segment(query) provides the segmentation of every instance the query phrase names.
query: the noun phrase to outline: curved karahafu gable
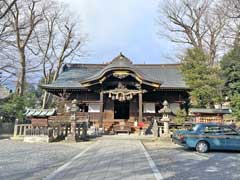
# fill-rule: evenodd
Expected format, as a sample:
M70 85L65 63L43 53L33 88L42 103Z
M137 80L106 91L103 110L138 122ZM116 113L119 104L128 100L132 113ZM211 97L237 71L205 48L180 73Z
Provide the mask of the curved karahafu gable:
M104 81L111 75L112 75L119 78L124 78L127 76L131 76L137 80L140 84L144 84L157 88L159 88L161 85L163 83L150 76L144 73L139 69L133 65L131 61L126 57L124 55L120 54L120 55L113 59L110 64L91 76L79 82L85 87L88 87L96 84L100 84Z

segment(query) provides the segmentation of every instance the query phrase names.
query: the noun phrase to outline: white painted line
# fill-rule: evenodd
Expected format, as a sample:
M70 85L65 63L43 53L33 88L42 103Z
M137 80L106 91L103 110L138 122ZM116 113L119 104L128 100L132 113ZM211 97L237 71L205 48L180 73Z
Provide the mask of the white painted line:
M158 169L156 165L149 154L146 150L143 144L141 143L143 142L139 142L141 147L142 147L143 150L146 158L147 158L149 164L151 168L156 179L157 180L162 180L164 179L162 175Z
M51 180L55 179L53 180L57 179L55 177L70 165L77 159L87 152L89 150L95 146L96 146L97 143L93 143L95 144L91 145L85 149L77 155L75 156L69 161L63 165L61 166L52 173L46 177L42 179L45 180Z

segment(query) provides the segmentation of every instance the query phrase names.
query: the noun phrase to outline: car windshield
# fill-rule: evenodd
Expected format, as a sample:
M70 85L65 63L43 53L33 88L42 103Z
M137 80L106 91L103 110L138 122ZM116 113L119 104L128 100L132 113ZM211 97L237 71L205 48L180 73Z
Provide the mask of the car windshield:
M191 131L197 131L197 130L199 126L199 124L196 124L192 126L190 130Z

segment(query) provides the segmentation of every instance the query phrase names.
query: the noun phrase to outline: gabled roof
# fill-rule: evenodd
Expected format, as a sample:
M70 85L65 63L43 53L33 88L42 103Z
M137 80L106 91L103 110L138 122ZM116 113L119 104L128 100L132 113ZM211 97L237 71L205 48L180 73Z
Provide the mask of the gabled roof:
M160 89L189 89L184 80L181 73L179 68L179 64L134 64L127 58L121 54L113 59L110 64L65 64L62 72L57 80L51 84L41 85L41 87L48 90L49 89L85 89L83 83L94 80L102 76L111 70L128 70L133 72L137 74L144 80L160 84Z

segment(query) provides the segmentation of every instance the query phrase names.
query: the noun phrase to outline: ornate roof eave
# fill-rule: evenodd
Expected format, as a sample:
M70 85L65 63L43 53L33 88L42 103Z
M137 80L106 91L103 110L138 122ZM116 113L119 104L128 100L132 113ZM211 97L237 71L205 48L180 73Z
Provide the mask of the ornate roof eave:
M159 81L150 77L149 77L134 66L130 60L121 53L120 54L120 55L113 59L110 64L109 64L99 71L97 72L93 75L79 82L85 87L90 86L91 86L92 82L97 81L101 84L106 78L106 74L110 72L117 73L119 73L119 75L128 75L132 73L136 79L138 81L141 83L147 83L152 84L158 87L163 83Z
M47 85L49 84L44 85L46 84L41 84L43 85L39 85L39 87L47 91L56 90L64 90L62 91L67 90L89 90L87 88L83 87L65 87L55 86L51 86L51 84Z
M40 88L44 89L49 92L50 91L57 91L72 90L77 91L77 90L81 91L85 91L90 90L86 87L99 84L99 82L97 81L93 83L85 86L83 87L65 87L55 86L51 86L51 84L47 85L39 85ZM182 87L163 87L159 86L161 87L157 88L157 91L188 91L192 90L190 88ZM153 84L146 82L143 83L150 86L154 86Z
M99 74L97 76L96 74L93 76L80 82L84 87L86 87L91 86L96 84L100 84L105 80L105 76L107 73L112 71L114 74L114 71L121 73L126 73L133 72L135 75L136 80L140 82L142 84L144 84L152 86L158 88L161 86L162 82L155 80L144 77L144 74L138 71L134 68L128 67L111 67L109 68L108 68L101 70Z

